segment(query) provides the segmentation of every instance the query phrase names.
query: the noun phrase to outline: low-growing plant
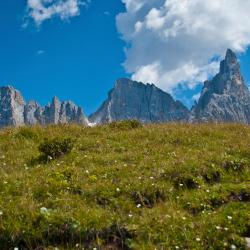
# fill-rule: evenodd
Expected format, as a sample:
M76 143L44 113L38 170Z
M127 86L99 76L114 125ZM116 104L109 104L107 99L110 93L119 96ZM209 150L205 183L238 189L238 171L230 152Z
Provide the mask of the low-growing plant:
M121 121L111 122L109 125L109 127L117 129L134 129L142 127L142 124L137 120L125 120Z
M24 138L29 140L36 139L38 138L37 134L30 129L32 128L23 127L17 132L16 137L19 138Z
M39 150L42 155L48 159L54 159L62 156L71 152L73 148L74 144L74 141L70 138L56 138L52 139L45 139L45 141L39 145Z
M187 189L195 189L199 187L199 184L197 180L192 175L186 174L179 174L179 175L173 178L173 181L175 188L180 189L186 188Z
M221 172L213 166L209 167L207 167L203 169L202 169L201 173L203 178L206 183L211 184L219 183L221 180Z
M243 159L240 160L233 160L224 162L223 166L226 171L228 171L241 172L245 170L247 162Z
M136 205L140 204L142 206L149 208L153 208L156 203L160 202L165 201L166 197L165 192L164 194L163 190L157 189L155 190L148 190L141 192L140 191L134 192L132 194L132 198Z

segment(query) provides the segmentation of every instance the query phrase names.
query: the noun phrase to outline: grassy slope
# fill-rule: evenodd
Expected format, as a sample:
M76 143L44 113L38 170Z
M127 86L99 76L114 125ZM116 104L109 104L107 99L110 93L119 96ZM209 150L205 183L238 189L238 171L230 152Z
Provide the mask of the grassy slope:
M250 187L250 127L238 125L170 125L152 125L141 128L131 129L120 126L105 126L93 128L86 128L75 126L60 126L8 129L0 130L0 249L8 249L14 247L33 249L38 246L55 247L62 249L72 249L84 247L102 249L228 249L232 248L245 249L245 242L243 236L250 236L250 205L249 201ZM76 139L73 151L61 158L47 163L42 163L36 160L39 156L38 146L45 138L68 137Z

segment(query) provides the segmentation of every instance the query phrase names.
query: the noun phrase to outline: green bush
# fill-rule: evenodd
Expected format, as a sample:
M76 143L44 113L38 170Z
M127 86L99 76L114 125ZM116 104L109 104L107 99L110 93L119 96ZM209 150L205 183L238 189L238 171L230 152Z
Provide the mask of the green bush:
M24 127L20 128L20 129L16 135L17 138L24 138L28 140L34 140L38 138L37 134L30 128Z
M41 143L39 147L39 151L41 152L42 156L46 157L47 159L51 158L53 159L58 158L62 156L71 152L73 148L74 142L72 139L68 138L63 138L65 139L60 138L56 138L54 139L50 139L52 140L47 139L42 143Z
M217 168L212 164L212 166L203 168L201 172L201 174L205 182L209 184L215 184L220 182L221 180L222 175L219 169Z
M197 189L199 187L199 183L197 181L193 176L186 174L179 174L179 175L173 178L173 180L175 188L179 189L183 188L190 189Z
M118 121L112 122L108 125L112 128L121 129L132 129L141 128L142 126L142 124L137 120L122 120L124 121Z
M246 168L247 163L246 162L244 159L239 159L241 160L236 159L235 160L229 161L224 162L223 166L226 171L241 172L243 172Z

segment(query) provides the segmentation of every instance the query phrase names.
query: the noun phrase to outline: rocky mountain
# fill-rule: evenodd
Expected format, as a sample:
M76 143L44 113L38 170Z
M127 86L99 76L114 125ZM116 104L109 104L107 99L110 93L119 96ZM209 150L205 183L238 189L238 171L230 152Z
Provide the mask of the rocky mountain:
M120 120L137 119L144 123L155 122L185 121L187 121L189 116L189 111L180 101L175 101L172 97L155 86L150 84L144 84L123 78L116 81L114 88L110 92L107 99L97 111L89 117L90 122L97 124Z
M0 87L0 127L11 126L31 125L42 124L40 125L53 124L75 123L80 124L87 125L88 121L81 108L75 105L73 102L69 101L60 102L57 97L52 98L52 103L44 107L40 106L37 102L33 101L25 102L20 92L16 90L10 86L5 87Z
M247 87L244 82L240 69L240 65L235 54L228 48L225 59L220 63L220 70L218 74L210 81L206 81L202 90L201 95L199 99L197 104L193 107L191 116L190 117L190 121L197 122L234 122L250 124L250 93Z
M53 124L75 123L86 125L106 123L121 120L136 119L144 123L171 122L233 122L250 124L250 93L241 74L240 65L235 54L228 48L225 59L221 62L219 73L211 80L205 82L199 99L190 112L182 103L173 99L171 95L163 91L152 84L145 84L124 78L117 80L113 89L110 91L107 99L98 110L87 119L81 108L70 101L66 101L60 102L58 98L54 97L51 103L43 107L34 101L25 102L21 94L11 86L3 87L0 88L0 127L42 124L40 125Z
M24 124L24 110L25 102L23 98L20 93L12 87L6 86L8 87L1 87L0 90L0 127L11 126L19 126Z

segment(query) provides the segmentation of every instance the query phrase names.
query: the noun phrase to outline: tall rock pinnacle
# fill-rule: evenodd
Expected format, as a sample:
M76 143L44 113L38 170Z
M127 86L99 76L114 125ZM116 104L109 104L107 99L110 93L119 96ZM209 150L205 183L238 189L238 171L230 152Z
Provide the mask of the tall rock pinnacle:
M0 127L9 126L19 126L24 124L24 115L23 117L25 102L23 98L20 93L12 87L10 86L6 86L8 87L1 87L0 90Z
M220 66L220 70L218 74L210 81L206 81L202 90L200 98L197 104L193 107L192 113L191 120L195 121L204 122L231 122L250 123L250 94L248 89L244 82L243 78L240 71L240 66L236 56L232 50L228 49L226 55L225 59L221 62Z
M30 101L26 104L21 94L11 86L5 87L0 87L0 127L12 126L31 125L42 124L40 125L53 124L74 123L78 124L87 125L88 121L81 108L77 106L71 101L63 102L61 103L57 97L52 98L52 103L42 108L38 103L34 101Z

